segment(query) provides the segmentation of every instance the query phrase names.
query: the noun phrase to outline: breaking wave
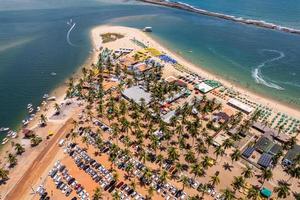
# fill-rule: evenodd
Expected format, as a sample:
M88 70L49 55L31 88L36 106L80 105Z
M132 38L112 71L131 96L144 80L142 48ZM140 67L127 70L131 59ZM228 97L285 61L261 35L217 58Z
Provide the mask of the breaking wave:
M272 50L264 49L263 52L273 52L278 54L278 56L267 60L261 63L252 70L252 76L258 84L262 84L268 87L273 88L279 90L284 90L284 88L278 85L271 81L266 80L264 76L261 71L262 68L266 66L266 64L273 63L271 62L277 61L285 57L285 55L283 52L275 50Z

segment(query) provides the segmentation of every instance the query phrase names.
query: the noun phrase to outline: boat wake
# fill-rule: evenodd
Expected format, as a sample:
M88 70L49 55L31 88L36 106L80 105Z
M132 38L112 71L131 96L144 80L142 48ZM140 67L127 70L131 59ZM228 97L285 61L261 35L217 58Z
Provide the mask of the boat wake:
M75 22L72 22L72 18L69 22L66 23L71 26L67 33L66 39L69 45L72 46L77 46L71 42L70 38L70 34L74 28L75 28L76 24Z
M284 90L284 88L274 83L275 82L271 80L267 81L261 71L262 68L266 66L266 65L275 61L277 61L285 57L285 55L283 52L275 50L272 50L264 49L263 52L273 52L278 54L278 56L267 60L263 62L257 66L252 70L252 76L258 84L261 84L266 86L272 88L279 90Z

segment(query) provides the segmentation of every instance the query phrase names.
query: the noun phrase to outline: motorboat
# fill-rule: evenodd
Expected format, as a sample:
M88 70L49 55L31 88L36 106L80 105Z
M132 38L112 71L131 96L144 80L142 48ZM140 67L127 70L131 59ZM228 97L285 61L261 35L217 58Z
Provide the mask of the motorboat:
M51 101L55 101L56 99L56 97L54 96L50 97L46 100Z
M9 131L9 128L7 127L1 127L0 130L0 132L4 132Z
M144 27L143 30L145 32L152 32L152 27Z
M2 141L2 145L6 144L9 140L8 138L4 138Z

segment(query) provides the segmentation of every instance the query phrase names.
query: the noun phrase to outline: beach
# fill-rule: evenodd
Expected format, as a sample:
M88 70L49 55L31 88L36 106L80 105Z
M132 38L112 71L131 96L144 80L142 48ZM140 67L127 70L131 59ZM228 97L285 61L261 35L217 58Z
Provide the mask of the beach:
M290 107L285 104L257 94L250 91L238 85L213 74L204 70L201 66L197 66L186 60L178 54L164 47L157 42L151 38L151 33L148 34L143 32L140 30L133 28L118 26L100 26L92 29L92 33L93 37L96 42L100 42L101 38L97 33L104 33L108 29L113 32L125 33L130 35L131 37L135 37L140 39L151 46L166 53L175 59L181 64L190 70L199 74L209 79L215 80L221 82L225 87L232 88L240 93L244 95L253 101L271 108L275 111L285 113L290 116L292 116L296 118L300 118L300 110ZM111 45L109 43L108 46L109 47L116 49L118 45L125 46L130 46L130 48L136 48L135 44L125 43L120 41ZM173 68L168 68L165 72L166 77L172 75L180 75L180 72Z
M71 107L66 107L66 111L61 118L53 118L54 110L53 103L49 103L47 111L42 110L41 113L45 114L49 120L48 125L43 128L38 127L38 117L28 125L28 128L35 131L37 135L42 136L44 140L37 148L31 148L28 143L23 144L27 147L25 152L18 161L18 165L10 171L10 178L5 185L0 188L1 197L7 197L7 199L30 199L30 195L31 185L35 188L47 178L47 170L49 170L50 164L53 164L56 159L62 158L62 149L57 146L58 141L65 136L71 128L70 122L74 119L78 119L78 114L84 110L84 106L80 105L80 101L72 99ZM116 26L104 25L93 28L90 32L90 36L93 48L92 53L83 66L89 68L91 64L96 62L98 58L99 48L102 44L101 34L108 33L118 33L126 36L114 42L103 44L106 48L116 50L120 48L132 48L135 52L143 49L135 43L130 40L135 39L170 56L187 69L187 70L197 74L207 79L219 81L224 86L232 89L238 92L250 100L260 104L264 105L273 109L273 111L285 113L289 116L300 118L300 112L278 102L258 95L248 91L245 89L226 80L212 74L202 69L201 66L197 66L187 61L179 55L164 47L151 38L151 33L146 33L138 29L120 26ZM185 74L175 68L171 64L166 64L162 74L164 78L180 76ZM66 103L65 96L67 88L66 83L51 94L56 96L56 102L61 105ZM13 151L12 146L8 143L3 149L1 157L4 158L6 153ZM75 82L82 76L80 68L74 77ZM49 131L55 132L54 136L49 139L45 139ZM12 141L23 143L22 135L19 132L19 138ZM37 169L34 175L30 173L33 169ZM224 185L229 184L225 179ZM44 160L48 162L39 163ZM18 193L15 191L22 191L22 193ZM20 174L20 171L25 172Z

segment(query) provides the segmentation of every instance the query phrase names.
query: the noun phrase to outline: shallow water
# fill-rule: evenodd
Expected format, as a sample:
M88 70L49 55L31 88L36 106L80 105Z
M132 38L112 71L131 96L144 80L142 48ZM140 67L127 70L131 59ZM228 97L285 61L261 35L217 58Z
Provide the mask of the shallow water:
M294 35L243 25L177 10L129 2L119 2L115 0L113 4L108 1L78 0L74 1L68 0L63 1L53 0L31 0L26 2L19 0L10 1L6 0L0 0L0 109L0 127L16 127L19 122L26 117L26 107L28 103L39 104L43 94L48 93L60 84L76 70L88 57L90 49L90 41L88 36L90 28L96 25L108 23L120 25L126 25L139 28L146 26L152 26L154 30L152 36L174 51L179 52L186 58L194 63L203 65L206 69L261 93L286 102L293 101L293 105L299 105L300 91L299 67L300 59L300 37ZM253 73L259 67L258 76L268 83L284 88L280 90L256 83ZM66 23L71 20L77 24L73 27ZM52 72L56 72L57 76L51 76ZM285 57L273 60L280 55Z

